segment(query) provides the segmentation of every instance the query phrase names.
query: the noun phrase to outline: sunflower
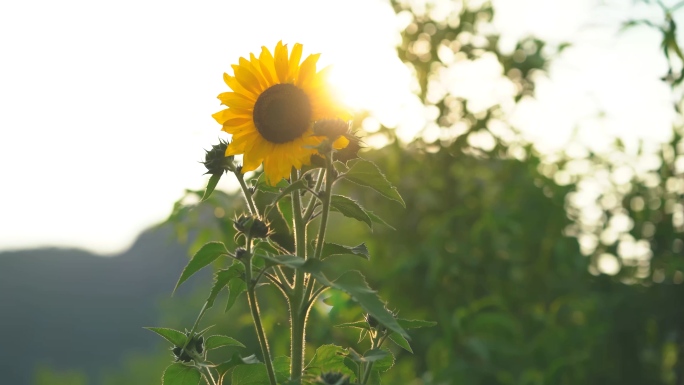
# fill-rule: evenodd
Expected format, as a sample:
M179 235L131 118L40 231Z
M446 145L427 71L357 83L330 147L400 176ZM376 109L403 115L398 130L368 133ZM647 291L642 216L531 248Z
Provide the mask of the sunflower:
M323 119L350 119L349 114L335 100L326 80L329 67L317 72L316 65L320 54L311 54L300 63L303 46L297 42L289 53L288 47L281 42L276 45L273 56L267 47L263 47L258 57L251 52L249 60L241 57L238 64L232 65L234 76L224 74L224 81L233 92L221 93L218 97L227 108L213 115L216 121L223 126L222 130L232 135L232 141L225 152L226 156L243 154L242 173L255 170L263 163L267 183L274 185L284 178L288 178L293 167L299 169L310 162L311 156L317 153L316 147L326 138L313 134L313 122ZM341 135L332 145L336 150L346 147L350 141Z

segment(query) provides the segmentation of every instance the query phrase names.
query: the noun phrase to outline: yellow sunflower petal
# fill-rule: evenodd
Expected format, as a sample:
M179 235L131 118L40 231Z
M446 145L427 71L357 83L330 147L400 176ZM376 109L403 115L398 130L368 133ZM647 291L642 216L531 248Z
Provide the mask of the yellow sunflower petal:
M273 148L273 144L260 138L254 141L253 145L249 149L245 151L243 158L243 167L242 171L245 172L252 171L259 167L265 158Z
M254 105L254 101L250 100L243 95L235 92L225 92L218 95L218 99L221 100L222 104L232 108L237 108L242 109L249 110L253 109Z
M350 144L349 139L343 136L338 137L333 143L333 148L337 150L345 148Z
M295 79L298 71L299 70L299 66L301 59L303 47L301 43L296 43L293 48L291 53L288 65L289 67L288 79Z
M248 69L238 65L231 65L234 71L235 77L240 85L246 89L258 95L262 91L258 80L252 72Z
M275 72L274 59L269 50L264 46L262 46L262 50L259 56L259 65L264 76L268 81L272 85L278 83L277 73Z
M225 73L224 72L223 78L224 76L224 81L228 86L229 88L238 93L255 102L258 94L251 91L245 88L240 84L236 78Z
M300 67L299 75L297 79L297 85L303 88L307 86L316 73L316 64L321 54L314 54L308 56L302 63Z
M286 83L289 72L288 53L287 46L283 45L281 40L276 46L275 50L274 59L274 63L276 72L281 83Z

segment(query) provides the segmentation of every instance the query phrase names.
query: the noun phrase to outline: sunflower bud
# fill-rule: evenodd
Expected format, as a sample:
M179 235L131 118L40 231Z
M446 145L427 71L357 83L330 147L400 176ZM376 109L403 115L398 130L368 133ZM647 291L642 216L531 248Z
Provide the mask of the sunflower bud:
M348 134L349 130L349 124L341 119L323 119L315 122L313 128L314 135L319 136L324 136L328 138L333 141L339 137Z
M237 232L247 235L253 238L266 238L271 234L269 226L266 222L255 216L242 214L234 220L234 227Z
M350 384L349 382L349 378L342 373L338 372L327 372L321 374L316 380L316 384L323 385L346 385Z
M229 143L222 140L220 140L219 144L212 146L211 150L206 151L204 164L207 169L207 173L214 175L221 174L226 171L235 171L235 165L233 162L233 156L226 156L225 154Z
M238 260L242 260L245 256L247 252L245 248L241 247L237 247L235 251L235 256Z
M204 350L204 337L195 335L196 336L191 337L184 350L182 346L177 346L172 349L172 351L177 361L188 362L192 360L193 356L197 356L201 355ZM188 336L188 333L185 334Z

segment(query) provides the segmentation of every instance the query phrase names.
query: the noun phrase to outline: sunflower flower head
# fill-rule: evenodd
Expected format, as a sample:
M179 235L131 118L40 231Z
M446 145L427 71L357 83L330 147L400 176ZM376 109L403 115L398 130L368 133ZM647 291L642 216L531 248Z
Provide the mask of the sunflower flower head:
M301 61L303 46L297 42L290 52L287 46L279 42L272 53L264 46L258 56L253 53L249 55L249 59L241 58L233 67L233 75L224 74L224 81L232 91L221 93L218 97L227 108L212 115L225 131L232 135L232 141L225 152L225 156L243 155L242 173L253 171L263 164L267 183L274 185L284 178L288 178L293 167L299 169L310 162L311 156L317 153L317 146L326 138L313 134L313 122L329 119L349 120L350 114L337 103L327 81L328 67L320 71L315 70L320 54L311 54ZM339 136L333 143L334 149L342 149L350 143L345 136Z

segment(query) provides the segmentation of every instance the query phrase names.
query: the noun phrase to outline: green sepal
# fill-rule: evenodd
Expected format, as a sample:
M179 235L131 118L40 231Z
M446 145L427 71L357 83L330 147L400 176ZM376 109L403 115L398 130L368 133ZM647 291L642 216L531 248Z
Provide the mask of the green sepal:
M369 261L370 257L369 252L365 244L365 243L355 246L349 246L341 245L334 243L324 243L322 252L321 259L324 259L330 256L339 255L353 255L361 257Z
M223 255L228 255L228 252L224 244L220 242L209 242L200 248L193 256L188 264L184 269L174 289L174 291L191 276L201 269L214 261L219 257Z
M210 350L222 347L229 346L235 346L245 348L243 344L233 338L227 336L219 335L213 335L206 338L205 343L205 349Z
M179 347L183 347L185 345L187 338L184 333L174 329L158 327L145 327L145 329L152 331L159 335L171 343L175 346Z
M174 363L165 369L162 379L162 385L198 385L201 380L201 375L197 368L179 363Z
M203 194L201 201L202 202L206 201L211 195L215 189L222 175L222 173L218 173L216 174L212 174L208 182L206 189Z
M372 229L372 220L363 208L355 201L351 199L341 195L332 195L330 205L331 210L339 212L345 216L351 218L361 221L365 223Z
M367 160L360 159L348 162L349 168L344 174L345 178L359 185L371 188L387 198L398 202L404 207L406 207L405 203L395 187L389 182L385 176L374 163Z

